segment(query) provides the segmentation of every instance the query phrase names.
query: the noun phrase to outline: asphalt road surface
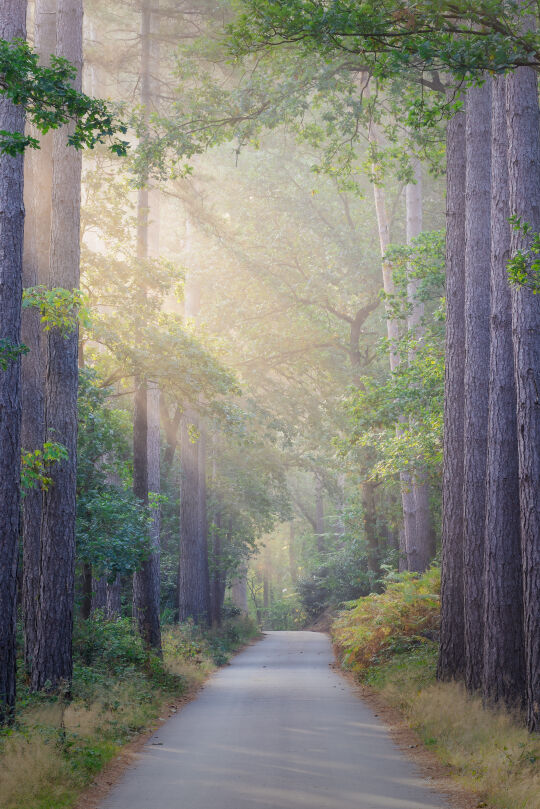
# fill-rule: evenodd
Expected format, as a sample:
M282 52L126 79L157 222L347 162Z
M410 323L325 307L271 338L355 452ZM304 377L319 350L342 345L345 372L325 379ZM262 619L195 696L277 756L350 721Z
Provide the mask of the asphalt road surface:
M162 726L148 742L135 765L128 769L102 805L102 809L448 809L444 798L432 791L415 767L393 743L385 727L332 667L333 654L327 636L311 632L268 632L263 639L236 657L231 665L214 675L195 700Z

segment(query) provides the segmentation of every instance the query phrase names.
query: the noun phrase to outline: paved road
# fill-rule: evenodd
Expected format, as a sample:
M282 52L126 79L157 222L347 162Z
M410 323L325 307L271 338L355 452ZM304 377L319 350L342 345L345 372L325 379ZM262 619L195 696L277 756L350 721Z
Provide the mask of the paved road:
M268 632L264 639L237 656L230 666L217 673L194 701L160 728L145 747L137 763L129 769L102 805L102 809L447 809L445 799L431 791L414 767L392 742L384 726L361 701L344 679L330 667L332 652L326 635L309 632Z

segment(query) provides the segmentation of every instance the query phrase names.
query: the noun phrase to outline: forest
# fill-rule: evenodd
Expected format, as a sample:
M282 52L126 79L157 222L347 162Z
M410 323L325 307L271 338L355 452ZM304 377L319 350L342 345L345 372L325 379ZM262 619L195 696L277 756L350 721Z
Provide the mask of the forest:
M234 650L262 630L329 629L342 664L362 676L397 652L420 657L434 683L456 687L481 710L510 712L523 739L540 731L540 208L539 8L533 0L197 0L3 0L0 4L0 761L34 705L73 705L130 671L150 702L181 687L186 674L176 658L222 666ZM57 796L52 803L9 798L0 785L0 807L72 807Z

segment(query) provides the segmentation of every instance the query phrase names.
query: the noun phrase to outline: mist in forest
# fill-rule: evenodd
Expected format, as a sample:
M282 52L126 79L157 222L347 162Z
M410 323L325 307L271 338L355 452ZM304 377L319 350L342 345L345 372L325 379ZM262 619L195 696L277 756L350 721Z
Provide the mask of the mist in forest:
M536 789L527 733L540 730L540 412L538 401L540 354L540 145L538 12L527 2L432 3L278 0L85 0L3 0L0 19L0 723L9 727L0 760L41 773L44 794L71 800L130 739L189 696L242 646L272 630L329 632L340 664L398 704L434 744L446 734L429 716L456 704L455 734L462 733L472 704L487 740L473 773L491 773L493 727L517 751L515 805L539 809L520 789ZM0 806L32 808L19 775L0 783Z

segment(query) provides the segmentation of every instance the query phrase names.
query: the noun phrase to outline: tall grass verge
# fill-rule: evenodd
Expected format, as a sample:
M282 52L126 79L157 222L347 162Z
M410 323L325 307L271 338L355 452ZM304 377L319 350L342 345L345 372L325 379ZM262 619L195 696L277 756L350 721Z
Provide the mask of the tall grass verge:
M527 733L519 713L503 709L485 709L479 696L471 696L460 683L438 683L435 676L437 655L436 630L438 623L438 571L434 569L416 580L408 574L402 581L391 583L383 594L368 596L350 604L334 623L333 636L337 652L344 667L354 671L362 682L379 692L385 701L401 712L426 745L444 764L449 765L457 783L478 796L478 805L498 809L540 809L540 739Z
M219 665L226 663L230 654L258 633L252 622L239 618L228 621L218 630L203 632L192 624L165 627L163 633L163 660L146 653L129 620L108 621L97 615L78 625L74 638L75 664L72 700L30 694L21 679L15 726L0 732L0 809L67 809L74 805L80 793L123 746L147 728L161 715L164 705L192 691Z

